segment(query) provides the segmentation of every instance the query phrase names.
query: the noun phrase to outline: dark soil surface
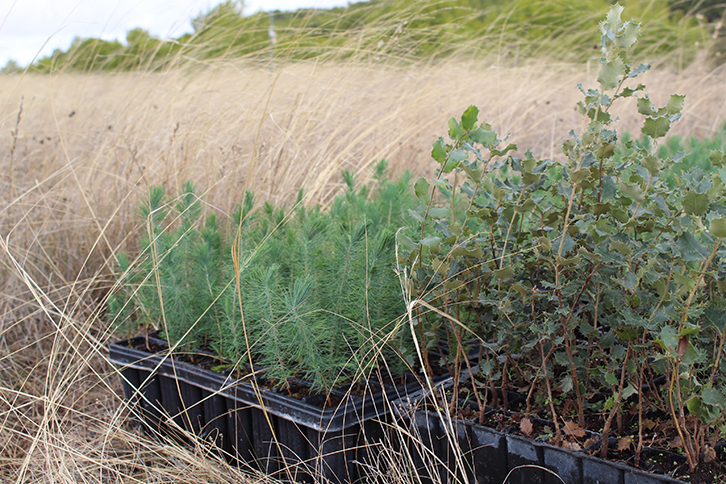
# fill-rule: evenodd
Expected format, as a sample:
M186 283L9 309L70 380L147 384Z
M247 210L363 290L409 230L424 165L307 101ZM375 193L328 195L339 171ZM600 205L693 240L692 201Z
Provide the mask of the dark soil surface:
M264 388L324 409L337 407L346 395L363 398L382 393L385 388L391 388L404 385L408 385L421 381L414 374L408 373L394 379L387 375L380 374L372 376L370 381L347 382L343 383L335 390L329 394L319 393L311 390L310 385L302 380L294 379L286 384L264 378L264 370L255 367L256 381ZM197 366L204 369L237 379L251 378L253 372L246 366L234 365L227 361L223 361L215 357L211 351L201 350L193 353L182 353L171 355L174 359ZM149 335L150 338L136 338L134 349L154 354L161 353L169 350L169 346L164 341L158 341L160 335L156 332ZM446 369L434 364L437 376L445 375ZM378 382L383 380L383 385Z

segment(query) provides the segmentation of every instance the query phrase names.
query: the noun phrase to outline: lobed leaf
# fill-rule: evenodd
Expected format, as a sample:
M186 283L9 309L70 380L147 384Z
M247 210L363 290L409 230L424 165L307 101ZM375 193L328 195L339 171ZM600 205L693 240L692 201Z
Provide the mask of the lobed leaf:
M641 129L642 134L649 136L654 139L656 139L665 136L669 131L671 122L669 118L665 117L657 117L655 118L647 118L644 125Z
M726 238L726 218L717 218L710 221L709 233L714 236L720 238Z
M601 91L605 91L614 89L618 86L619 82L625 75L625 66L622 60L618 57L610 61L602 64L599 70L597 82L601 85Z
M703 193L697 193L690 189L683 198L683 208L684 212L691 215L702 216L709 210L710 202L708 195Z
M476 106L470 105L464 112L462 116L461 123L461 129L468 132L472 130L475 126L477 121L479 110Z
M446 145L442 137L440 137L433 143L433 147L431 155L434 159L441 164L446 160L447 152Z

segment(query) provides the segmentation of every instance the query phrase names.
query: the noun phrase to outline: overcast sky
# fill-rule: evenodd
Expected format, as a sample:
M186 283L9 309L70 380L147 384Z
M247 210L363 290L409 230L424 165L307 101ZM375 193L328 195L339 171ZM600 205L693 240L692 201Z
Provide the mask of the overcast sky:
M0 68L11 58L24 67L37 56L49 55L56 48L67 49L74 37L95 37L107 40L116 39L124 42L127 30L138 27L148 30L152 35L163 38L178 37L186 32L191 32L191 19L222 1L218 0L0 0ZM292 10L305 7L327 8L346 5L347 0L245 0L245 15L261 10Z

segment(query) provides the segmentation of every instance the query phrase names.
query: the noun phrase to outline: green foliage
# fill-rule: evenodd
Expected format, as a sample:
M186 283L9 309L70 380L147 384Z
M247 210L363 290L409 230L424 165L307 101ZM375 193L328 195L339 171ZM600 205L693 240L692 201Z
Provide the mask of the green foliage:
M65 68L87 70L163 69L180 63L197 62L210 59L249 59L267 62L272 58L287 59L356 59L368 62L407 62L425 58L439 58L453 54L478 57L495 56L502 62L516 62L520 58L535 57L577 62L590 59L597 50L600 38L586 27L607 12L611 2L604 0L562 0L555 2L524 0L514 3L491 0L375 0L353 3L346 8L320 9L303 9L293 12L257 13L244 18L238 3L227 0L193 19L194 32L169 41L152 38L142 29L134 29L127 34L126 45L95 39L76 40L67 52L57 51L35 63L34 68L43 72ZM678 6L663 0L653 1L639 0L628 3L631 14L648 25L635 48L659 57L671 57L681 63L693 59L698 45L707 44L709 37L707 29L692 16L682 14ZM272 46L268 31L273 20L277 42Z
M0 74L13 74L22 72L23 68L13 59L9 59L5 65L5 66L0 69Z
M685 98L674 94L665 106L654 106L640 84L633 88L633 81L650 66L633 64L629 57L641 26L621 20L622 7L616 4L600 25L602 52L596 89L579 87L584 98L576 107L587 123L579 134L573 130L562 146L567 163L536 159L528 151L522 159L507 154L517 147L496 136L489 124L477 122L478 110L473 106L448 123L451 142L435 141L432 156L439 166L433 181L418 180L414 186L421 205L413 213L416 223L409 228L412 249L407 255L407 285L420 304L415 315L422 341L437 337L436 326L448 326L451 340L462 341L461 327L484 344L486 376L490 382L506 374L506 365L519 361L528 386L544 383L553 420L558 420L552 393L556 387L572 398L580 425L584 425L586 408L598 408L605 414L604 442L614 418L631 399L641 408L647 403L659 406L671 416L693 468L697 463L707 435L713 445L724 417L720 410L726 402L726 378L720 361L726 336L718 308L723 307L726 222L726 171L715 171L712 179L696 167L678 173L671 186L660 176L677 162L667 153L658 150L657 142L679 118ZM643 117L643 143L627 142L616 158L618 135L610 108L622 98L637 96L637 109ZM646 395L644 389L653 375L667 379L658 396ZM723 168L724 152L714 151L708 157L718 170Z
M225 293L228 283L222 262L226 250L219 232L215 214L209 214L202 220L201 205L192 183L188 182L178 196L175 210L169 211L163 187L153 187L139 211L145 225L145 234L140 238L141 254L131 265L125 253L118 257L120 282L128 288L113 297L109 310L109 316L123 324L128 334L136 331L138 325L161 328L172 345L176 346L178 351L188 351L201 347L209 347L224 339L217 324L221 316L217 301L220 294Z
M716 175L720 169L720 159L715 166L711 161L713 151L723 151L726 147L723 142L726 138L726 124L724 124L719 131L710 138L701 139L694 136L687 139L677 135L666 138L662 144L656 147L659 158L666 159L670 158L674 160L673 164L663 168L660 174L661 179L672 188L676 188L677 178L688 172L693 168L698 168L705 174L712 176ZM624 133L616 151L614 159L618 163L622 158L632 155L633 148L625 148L634 144L640 149L650 150L650 139L642 137L632 142L628 132Z
M717 21L722 19L726 5L720 0L668 0L670 8L675 12L680 12L684 14L696 14L701 15L709 22Z
M160 187L153 188L139 210L148 234L141 239L141 254L132 264L124 254L119 259L120 282L124 288L111 300L108 316L127 325L130 332L139 327L160 329L177 351L213 350L220 358L244 364L251 362L263 366L266 378L284 385L293 377L309 380L314 388L326 390L359 377L377 363L385 360L394 373L405 370L404 356L411 353L410 340L398 326L405 309L395 271L395 230L406 222L413 197L409 193L409 174L394 182L385 177L386 164L383 160L376 168L376 183L372 190L357 184L352 173L344 172L345 189L324 212L320 207L306 208L300 200L290 213L268 204L255 212L252 193L247 192L243 203L232 211L232 231L222 230L214 214L203 216L202 203L189 182L173 203L167 201Z

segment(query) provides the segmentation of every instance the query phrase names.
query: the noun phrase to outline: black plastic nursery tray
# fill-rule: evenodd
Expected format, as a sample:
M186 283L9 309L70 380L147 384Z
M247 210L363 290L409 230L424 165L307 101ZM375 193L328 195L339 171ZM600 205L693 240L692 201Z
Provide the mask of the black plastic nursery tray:
M475 482L479 484L499 484L503 482L525 484L671 484L684 483L667 475L636 468L621 462L607 461L587 454L584 450L576 451L554 446L542 440L518 435L513 432L515 426L500 430L477 424L478 419L464 420L448 417L445 411L436 412L429 409L420 404L412 406L399 402L394 403L396 413L414 442L409 446L416 472L423 484L433 484L441 482ZM663 451L648 448L643 450L645 456ZM545 420L532 419L545 426L554 424ZM589 433L585 436L599 438L599 434ZM498 409L488 409L486 415Z
M237 380L169 357L167 352L153 354L143 349L150 344L159 348L167 348L167 342L156 338L142 336L110 344L110 359L120 370L125 397L134 415L138 416L146 428L161 435L184 441L184 431L214 443L228 459L247 463L271 475L287 480L317 480L321 477L334 482L353 482L364 476L364 467L378 451L376 447L384 444L384 431L381 421L389 412L387 398L397 398L420 387L417 382L358 397L336 391L337 405L328 409L261 387L254 382Z

